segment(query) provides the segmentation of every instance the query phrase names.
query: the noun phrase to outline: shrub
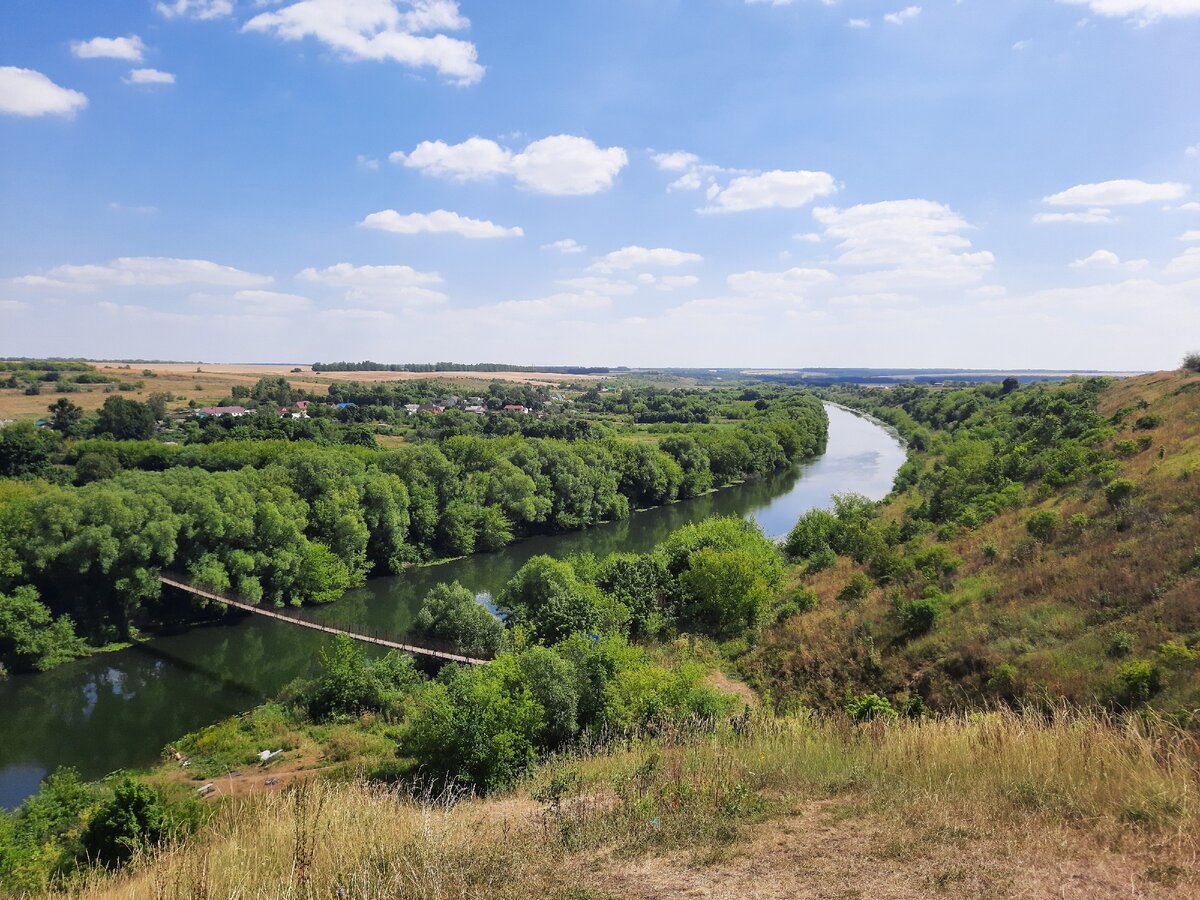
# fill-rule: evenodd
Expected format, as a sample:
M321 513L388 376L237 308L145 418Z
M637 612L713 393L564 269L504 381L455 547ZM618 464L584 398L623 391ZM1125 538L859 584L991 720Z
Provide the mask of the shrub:
M1200 658L1199 654L1180 640L1170 640L1159 646L1158 653L1166 665L1175 667L1194 662Z
M495 655L503 646L505 639L504 624L478 601L474 593L457 582L452 584L440 584L431 589L415 619L413 629L416 633L431 636L451 642L467 655Z
M410 656L393 653L373 662L367 660L362 649L348 637L339 635L333 643L320 651L320 659L325 672L322 676L300 688L297 698L312 718L319 721L339 716L356 716L368 711L382 711L398 703L405 693L420 680Z
M891 719L896 718L897 714L889 701L885 698L875 693L869 693L847 701L845 707L847 713L855 722L867 722L878 718Z
M1159 667L1149 660L1136 660L1125 664L1118 670L1113 689L1113 699L1118 705L1131 706L1146 702L1161 690L1163 683L1163 676Z
M1031 536L1037 540L1045 543L1051 541L1058 527L1060 520L1059 514L1051 510L1037 510L1030 515L1026 522L1026 527Z
M1107 652L1110 657L1121 657L1126 656L1131 653L1135 645L1135 637L1132 633L1123 630L1115 633L1110 638Z
M806 571L811 574L819 572L832 567L837 563L838 557L837 553L829 547L817 552L806 559Z
M1185 355L1182 364L1182 368L1187 371L1200 373L1200 352L1192 352Z
M111 800L99 808L89 821L82 837L83 846L90 858L106 865L120 865L129 859L137 849L157 844L168 835L168 820L166 807L160 795L149 785L128 779L118 785Z
M838 600L844 603L852 603L861 601L866 598L874 586L872 580L862 572L855 572L838 594Z
M927 595L915 600L898 602L895 607L896 613L903 631L908 638L915 638L925 634L932 630L941 614L945 596L939 591L927 593Z
M1105 496L1111 507L1116 508L1127 504L1137 489L1136 483L1127 478L1115 478L1105 488Z
M1015 666L1010 663L1002 663L994 669L987 683L989 690L998 695L1010 699L1016 692L1017 687L1018 671Z
M991 561L997 559L1000 553L998 545L995 543L990 541L983 544L980 549L981 553L985 559Z
M1086 514L1080 513L1076 513L1069 519L1069 524L1073 533L1078 536L1084 532L1090 525L1090 519Z
M1163 421L1161 416L1150 414L1138 418L1135 422L1135 428L1139 430L1152 430L1159 427Z

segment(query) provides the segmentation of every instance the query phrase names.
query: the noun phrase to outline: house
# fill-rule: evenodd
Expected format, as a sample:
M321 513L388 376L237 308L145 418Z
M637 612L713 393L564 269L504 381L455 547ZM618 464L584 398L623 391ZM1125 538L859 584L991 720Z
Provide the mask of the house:
M530 410L523 405L511 404L503 406L504 412L510 412L520 414L529 414Z
M199 417L217 417L228 416L236 418L244 416L249 414L253 414L256 410L244 408L240 406L229 406L227 407L208 407L200 408L195 411L195 415Z
M488 413L486 407L479 405L470 405L465 408L465 412L480 415Z
M444 407L434 404L429 404L427 403L419 405L417 411L439 415L444 411Z
M408 416L410 416L418 412L420 408L419 404L405 404L404 408Z

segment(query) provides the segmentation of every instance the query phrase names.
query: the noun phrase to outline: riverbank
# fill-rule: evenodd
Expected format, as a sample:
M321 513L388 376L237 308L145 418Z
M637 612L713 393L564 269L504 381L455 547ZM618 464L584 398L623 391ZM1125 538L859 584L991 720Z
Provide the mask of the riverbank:
M168 741L261 704L295 678L312 675L322 639L296 628L255 618L212 624L156 638L125 651L75 662L38 676L16 676L0 682L0 702L7 726L0 735L0 805L11 809L36 790L40 780L59 766L74 766L86 778L97 778L119 768L137 768L152 764ZM390 634L406 633L425 595L439 582L458 581L481 597L490 598L533 556L545 554L560 558L581 553L605 554L647 551L683 525L715 516L749 516L771 536L783 535L808 508L828 506L834 493L856 492L879 499L887 495L905 453L893 438L857 415L831 409L827 452L818 460L756 482L633 515L627 519L578 532L533 538L496 552L463 558L440 566L411 569L398 576L373 580L336 603L306 610L304 614L324 624Z

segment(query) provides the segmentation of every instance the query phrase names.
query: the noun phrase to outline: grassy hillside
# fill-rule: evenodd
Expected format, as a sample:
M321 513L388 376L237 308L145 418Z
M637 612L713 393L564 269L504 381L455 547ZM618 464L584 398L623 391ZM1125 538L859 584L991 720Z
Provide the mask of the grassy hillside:
M1163 373L1103 384L1076 383L1044 390L1049 396L1082 398L1077 408L1096 414L1074 439L1053 433L1040 451L1031 432L1014 408L1030 387L1008 397L968 398L964 417L932 431L900 411L930 403L928 395L889 408L867 394L849 399L900 422L926 449L917 453L901 477L909 483L865 528L865 547L799 564L793 578L817 594L817 608L773 628L744 664L756 684L782 703L837 704L848 696L874 690L899 706L908 702L944 709L1046 700L1129 708L1147 700L1162 710L1183 715L1200 705L1200 374ZM1033 475L1026 481L993 474L1015 465Z
M144 857L119 877L93 873L74 895L90 898L302 897L413 898L801 897L1042 896L1078 898L1195 896L1198 819L1195 778L1183 733L1150 722L1126 725L1065 711L1050 724L1043 716L996 713L928 722L852 724L843 718L809 716L753 721L614 746L598 753L561 756L546 762L515 792L485 800L451 796L421 797L363 782L313 782L291 793L261 794L229 801L193 841L157 856Z

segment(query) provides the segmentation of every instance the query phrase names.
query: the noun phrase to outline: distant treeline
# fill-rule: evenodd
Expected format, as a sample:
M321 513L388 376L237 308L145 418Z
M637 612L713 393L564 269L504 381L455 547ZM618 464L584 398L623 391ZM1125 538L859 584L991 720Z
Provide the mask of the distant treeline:
M612 369L605 367L596 367L526 366L496 363L484 363L468 364L448 362L439 362L431 364L412 363L402 364L383 364L367 360L360 362L315 363L311 366L315 372L333 372L376 371L421 373L434 372L530 372L575 375L609 374L613 371L628 371L624 368Z

